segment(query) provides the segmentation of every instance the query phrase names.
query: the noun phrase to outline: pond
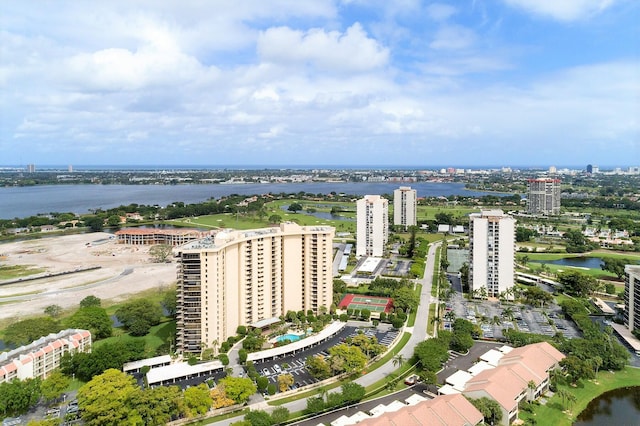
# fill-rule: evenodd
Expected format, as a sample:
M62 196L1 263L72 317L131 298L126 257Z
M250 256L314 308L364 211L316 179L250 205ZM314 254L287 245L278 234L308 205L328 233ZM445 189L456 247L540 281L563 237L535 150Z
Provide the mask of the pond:
M355 219L346 217L328 212L319 212L317 211L312 213L302 209L299 213L300 213L316 217L320 219L329 220L355 221ZM281 209L288 212L289 205L282 205Z
M640 416L640 387L627 387L606 392L590 402L586 409L579 415L577 420L573 425L590 426L609 424L628 425L637 424Z
M550 264L566 266L582 268L593 269L601 269L602 259L598 257L569 257L553 260L535 260L531 262L546 264Z

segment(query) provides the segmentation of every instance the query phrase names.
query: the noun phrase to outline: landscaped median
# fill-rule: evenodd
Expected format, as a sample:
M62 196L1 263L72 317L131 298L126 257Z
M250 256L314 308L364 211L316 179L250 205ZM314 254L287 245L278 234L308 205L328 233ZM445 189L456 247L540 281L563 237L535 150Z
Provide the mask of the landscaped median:
M549 399L545 405L535 406L533 413L528 413L522 410L520 412L520 418L524 420L535 419L538 424L547 424L557 426L572 425L576 420L578 415L586 408L589 403L598 396L610 390L631 386L640 386L640 369L628 366L623 370L615 372L603 371L599 372L596 379L583 381L576 387L564 385L560 385L558 390L562 389L575 396L575 402L563 401L561 397L561 392L558 392Z

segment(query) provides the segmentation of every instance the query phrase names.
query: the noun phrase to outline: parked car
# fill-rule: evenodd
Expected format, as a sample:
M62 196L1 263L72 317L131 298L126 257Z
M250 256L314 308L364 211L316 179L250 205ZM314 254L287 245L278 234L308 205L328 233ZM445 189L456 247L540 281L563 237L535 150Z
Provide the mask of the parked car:
M419 376L415 375L411 375L407 377L404 382L405 384L411 386L416 384L419 380Z

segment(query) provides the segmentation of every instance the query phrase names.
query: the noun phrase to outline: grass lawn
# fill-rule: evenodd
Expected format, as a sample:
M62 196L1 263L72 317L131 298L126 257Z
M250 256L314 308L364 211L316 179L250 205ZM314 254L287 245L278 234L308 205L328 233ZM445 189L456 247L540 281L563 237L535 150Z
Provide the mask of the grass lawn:
M556 394L549 400L546 405L539 405L534 411L535 418L538 420L538 424L560 426L573 424L580 412L584 410L590 401L594 399L598 396L610 390L630 386L640 386L640 369L627 366L624 370L612 373L608 371L599 372L596 380L585 381L581 387L559 386L569 391L576 397L576 401L571 407L569 412L563 412L562 401ZM530 414L521 411L520 416L523 419L530 417Z
M415 322L417 314L417 309L413 311L409 314L409 315L407 323L407 326L412 327L415 325ZM420 297L422 286L421 284L416 284L414 291L417 294L418 298Z
M168 342L174 336L176 328L176 323L173 319L152 327L146 336L137 337L131 336L119 328L114 330L114 336L94 342L94 347L98 347L107 343L112 343L118 341L141 340L145 341L145 350L148 356L155 356L159 347Z
M527 255L530 261L543 260L556 260L564 258L584 257L588 257L592 258L596 257L601 258L627 258L627 259L640 261L640 254L633 252L613 252L602 250L599 250L586 253L524 253L518 252L517 255L519 256Z
M599 279L608 280L608 279L617 278L615 274L601 269L591 268L574 267L565 265L546 264L549 270L555 273L568 271L572 270L576 270L587 275L589 275ZM531 260L528 264L529 267L533 269L539 269L542 264Z
M34 266L26 265L5 265L0 267L0 280L8 280L38 274L43 272L46 270L43 268L38 268Z

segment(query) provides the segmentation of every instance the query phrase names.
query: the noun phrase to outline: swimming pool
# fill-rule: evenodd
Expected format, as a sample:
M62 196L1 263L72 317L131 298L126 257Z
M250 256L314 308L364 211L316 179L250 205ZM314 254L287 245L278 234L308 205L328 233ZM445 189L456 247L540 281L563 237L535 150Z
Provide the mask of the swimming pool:
M293 342L297 341L301 339L301 336L293 334L283 334L285 335L278 336L276 339L277 342L282 342L286 340Z

